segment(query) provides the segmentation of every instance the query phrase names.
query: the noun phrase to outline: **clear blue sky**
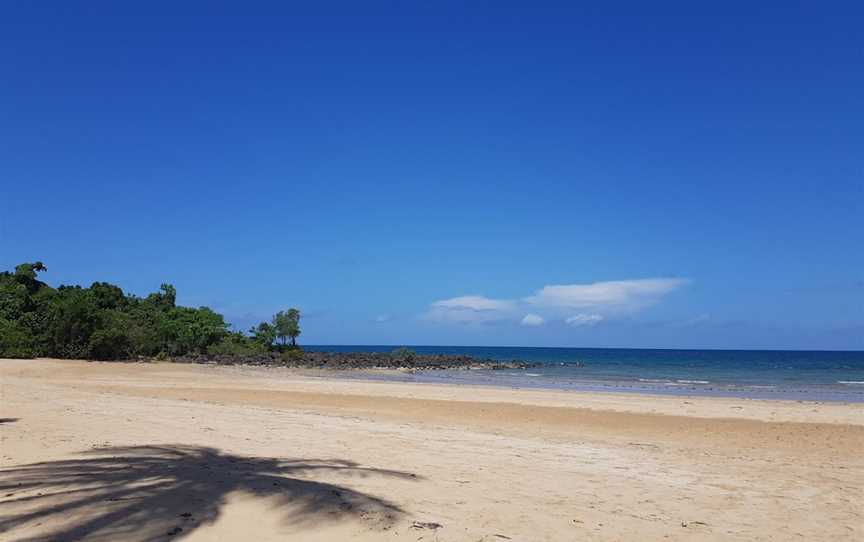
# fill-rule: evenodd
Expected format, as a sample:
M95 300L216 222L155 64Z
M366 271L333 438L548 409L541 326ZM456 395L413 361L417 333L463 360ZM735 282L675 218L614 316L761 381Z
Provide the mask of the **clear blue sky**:
M177 285L179 303L212 306L242 329L286 306L302 308L305 343L342 343L863 349L864 338L864 5L860 2L623 3L467 2L49 2L5 1L0 20L0 264L5 270L22 261L43 260L49 284L109 281L142 296L167 281Z

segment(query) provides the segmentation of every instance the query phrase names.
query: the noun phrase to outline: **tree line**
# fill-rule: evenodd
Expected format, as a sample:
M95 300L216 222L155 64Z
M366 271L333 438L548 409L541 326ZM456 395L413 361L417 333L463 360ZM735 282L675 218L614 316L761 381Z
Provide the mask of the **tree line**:
M39 280L39 274L48 270L41 262L19 264L13 271L0 272L0 357L30 358L40 356L105 360L126 359L142 356L160 358L196 354L252 355L274 351L292 352L298 348L296 340L300 333L300 312L294 308L276 313L270 322L263 322L246 333L231 330L223 316L206 307L193 308L176 305L176 289L171 284L162 284L158 292L141 297L126 293L118 286L104 282L94 282L88 287L62 285L54 288Z

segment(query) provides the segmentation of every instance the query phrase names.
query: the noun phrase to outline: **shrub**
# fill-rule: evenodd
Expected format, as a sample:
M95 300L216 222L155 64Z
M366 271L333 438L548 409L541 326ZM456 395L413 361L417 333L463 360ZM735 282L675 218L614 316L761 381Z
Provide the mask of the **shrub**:
M124 331L117 329L101 329L94 332L91 336L89 343L89 354L93 359L102 360L119 360L128 358L130 353L131 346L131 342L128 336Z
M24 329L12 321L0 317L0 357L15 358L30 358L34 356L35 352L33 346L33 337Z
M390 353L390 357L394 360L401 362L412 362L416 359L417 355L415 351L406 347L401 347L396 349L395 349Z
M227 334L221 341L211 346L207 350L208 354L215 355L240 356L255 356L267 353L268 349L264 344L254 339L235 332Z
M304 357L304 353L302 349L298 348L291 348L281 353L281 357L283 361L297 362L302 361Z

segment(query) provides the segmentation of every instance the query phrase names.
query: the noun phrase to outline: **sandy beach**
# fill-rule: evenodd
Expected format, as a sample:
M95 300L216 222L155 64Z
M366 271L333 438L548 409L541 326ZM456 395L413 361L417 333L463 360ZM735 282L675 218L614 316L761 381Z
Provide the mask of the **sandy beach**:
M864 405L852 404L565 392L399 383L338 378L323 372L161 363L107 363L49 360L0 360L0 540L423 540L427 541L652 540L862 540L864 529Z

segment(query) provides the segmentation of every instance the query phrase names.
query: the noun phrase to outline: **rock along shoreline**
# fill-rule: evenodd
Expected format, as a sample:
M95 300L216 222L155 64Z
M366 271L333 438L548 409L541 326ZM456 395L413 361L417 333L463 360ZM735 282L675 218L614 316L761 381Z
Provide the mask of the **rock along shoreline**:
M409 356L401 356L385 353L359 352L304 352L291 355L282 355L276 353L248 356L226 355L190 355L171 357L166 360L157 360L181 363L194 363L228 365L272 366L317 369L334 369L339 370L362 369L433 370L478 370L525 369L537 365L519 360L504 361L460 355L428 354L416 354ZM146 361L157 361L155 358Z

